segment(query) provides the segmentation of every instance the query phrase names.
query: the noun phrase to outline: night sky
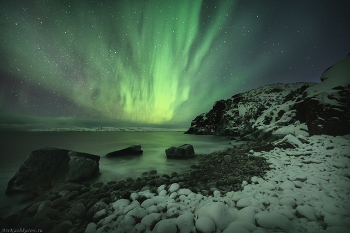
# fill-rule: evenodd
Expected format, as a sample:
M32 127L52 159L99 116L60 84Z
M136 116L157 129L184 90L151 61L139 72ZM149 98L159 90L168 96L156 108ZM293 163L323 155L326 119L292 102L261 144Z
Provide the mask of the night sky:
M0 8L0 129L21 129L72 126L88 127L97 126L131 126L150 125L187 127L195 116L210 110L215 101L271 83L318 82L323 71L350 53L350 28L349 4L347 0L241 1L160 0L76 1L47 0L43 1L1 0Z

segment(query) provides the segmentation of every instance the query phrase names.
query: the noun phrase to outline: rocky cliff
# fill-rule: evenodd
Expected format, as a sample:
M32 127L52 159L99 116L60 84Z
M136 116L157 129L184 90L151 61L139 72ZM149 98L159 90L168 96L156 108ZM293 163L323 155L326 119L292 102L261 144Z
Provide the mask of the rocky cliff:
M350 55L325 71L321 77L321 83L298 83L284 84L280 83L263 86L253 90L243 93L237 94L226 100L220 100L216 102L211 110L198 116L191 123L191 127L184 133L193 134L207 134L239 136L245 139L265 139L282 137L288 134L298 135L301 134L306 136L311 135L323 134L334 135L342 135L350 133L350 109L349 104L350 68Z

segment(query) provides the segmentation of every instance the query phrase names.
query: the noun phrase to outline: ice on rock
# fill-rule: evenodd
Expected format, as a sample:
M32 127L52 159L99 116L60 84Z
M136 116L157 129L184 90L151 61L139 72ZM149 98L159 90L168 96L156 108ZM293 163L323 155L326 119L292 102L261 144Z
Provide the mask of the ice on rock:
M217 190L213 192L214 196L214 197L219 198L221 195L220 191Z
M282 168L284 167L284 163L281 161L275 158L270 158L267 160L270 164L271 163L277 167Z
M212 203L208 203L201 207L198 211L198 218L203 217L208 217L212 219L212 220L215 224L216 228L218 228L222 231L227 228L230 223L234 220L224 203L219 202L216 202Z
M237 227L245 228L249 232L253 232L257 227L253 224L249 222L245 221L236 221L232 222L224 232L241 232L237 230L239 228ZM232 231L227 231L230 230Z
M261 228L258 229L252 232L253 233L266 233L266 231Z
M291 220L295 218L295 216L293 212L292 212L290 208L282 207L277 211L280 213L285 216L289 219Z
M176 192L172 192L174 193L171 193L170 197L171 199L175 199L177 197L177 193Z
M124 218L123 220L125 224L127 227L131 227L135 225L137 220L135 219L140 219L144 218L147 214L146 210L140 207L137 207L127 213Z
M146 226L142 223L138 223L135 225L135 229L139 232L144 232L146 230Z
M189 189L179 189L177 192L178 195L186 195L186 196L190 194L191 193L193 192Z
M249 197L247 194L239 192L232 192L229 196L233 201L237 202L241 199L244 198Z
M168 209L166 213L166 217L169 218L173 218L179 216L179 212L177 208L175 207L171 207L173 208Z
M159 211L157 206L153 205L151 206L146 209L147 213L151 214L149 213L155 213Z
M274 190L275 189L275 185L271 182L265 182L261 184L261 189L264 190Z
M151 199L153 200L155 204L163 203L164 201L168 199L168 197L164 196L156 196Z
M89 223L86 228L84 233L95 233L96 231L96 224L94 223Z
M194 224L194 215L191 213L187 213L180 215L176 220L176 222L181 233L190 233L195 232L195 228L193 222Z
M350 232L350 228L343 227L339 226L334 226L336 227L328 227L326 230L327 233L348 233Z
M166 190L163 190L159 192L159 196L166 196L167 192Z
M233 226L229 225L229 227L222 232L225 233L234 233L232 232L237 233L250 233L250 231L249 231L245 228L240 226L232 225Z
M155 204L155 201L152 199L146 199L146 200L142 202L141 207L145 208L146 209L151 206Z
M135 208L140 206L139 202L137 201L135 201L133 202L124 209L124 214L128 213L130 211Z
M314 211L313 207L312 207L308 205L303 205L305 206L297 206L296 210L299 215L306 218L311 221L316 221L317 219L314 213Z
M335 214L339 213L339 208L336 203L330 202L326 202L323 206L323 210L331 214Z
M265 211L263 211L255 215L257 223L257 224L262 227L273 230L277 230L280 229L286 232L293 232L292 229L292 225L289 219L283 215L275 211L271 212Z
M149 229L154 223L159 221L161 219L161 215L158 213L152 213L148 215L146 215L146 216L142 218L141 223L143 223L146 227L147 228Z
M292 145L297 148L304 148L304 144L296 137L290 134L287 135L282 139L278 141L273 143L275 145L277 145L283 143L288 143Z
M179 184L175 183L171 184L171 186L169 188L169 192L171 193L176 192L179 188L180 187Z
M239 209L242 208L247 207L253 204L251 202L250 199L250 198L243 198L239 200L236 205Z
M242 209L237 212L237 221L245 221L249 222L253 224L255 224L255 217L256 213L259 209L255 207L249 206L251 207L246 207Z
M153 232L160 233L177 233L177 228L176 219L172 218L173 219L165 219L158 222L153 230Z
M280 203L283 205L287 205L292 207L293 209L296 205L296 203L294 198L290 197L285 197L281 199L280 198Z
M126 199L121 199L119 200L118 200L112 204L112 206L115 210L116 211L124 211L124 210L130 203L130 201Z
M196 194L192 192L192 194L191 192L188 196L188 198L192 199L196 199L197 195Z
M295 187L294 183L288 180L284 181L280 186L280 188L284 190L285 189L294 189Z
M164 190L165 190L166 185L162 185L158 187L157 192L159 193Z
M211 233L215 231L215 223L209 218L205 216L198 218L195 225L198 231L205 233Z
M337 226L346 227L350 228L350 221L349 223L350 218L345 219L345 218L339 215L335 215L326 213L324 218L324 222L330 227Z

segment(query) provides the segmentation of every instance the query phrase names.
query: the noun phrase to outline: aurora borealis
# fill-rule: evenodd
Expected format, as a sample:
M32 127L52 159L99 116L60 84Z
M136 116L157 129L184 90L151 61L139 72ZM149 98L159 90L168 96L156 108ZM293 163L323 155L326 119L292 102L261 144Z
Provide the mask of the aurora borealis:
M347 25L341 12L345 11L342 6L326 1L320 6L319 1L310 1L305 5L301 0L286 5L273 0L266 3L248 3L244 1L199 1L122 0L121 1L2 1L0 6L1 24L0 107L4 121L0 124L25 124L29 118L46 119L78 119L112 122L128 122L132 124L164 124L189 123L192 118L210 108L216 100L229 97L236 93L249 90L265 84L276 82L319 81L320 74L329 66L350 52L348 42L350 38L349 33L341 25ZM12 115L22 120L9 121Z

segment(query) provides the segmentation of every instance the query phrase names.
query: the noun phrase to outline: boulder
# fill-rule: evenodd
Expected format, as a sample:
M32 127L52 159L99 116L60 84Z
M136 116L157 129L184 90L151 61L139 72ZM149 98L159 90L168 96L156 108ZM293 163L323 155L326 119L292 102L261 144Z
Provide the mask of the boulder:
M26 158L13 178L9 182L7 187L6 194L10 194L17 191L47 190L52 188L56 184L64 182L85 180L99 172L99 156L52 147L45 147L32 151Z
M165 150L165 151L167 158L190 158L195 156L195 154L193 146L189 144L185 144L178 147L171 147Z
M143 150L141 150L141 145L133 145L124 149L108 153L107 155L106 153L106 157L114 157L124 155L138 155L143 153Z

